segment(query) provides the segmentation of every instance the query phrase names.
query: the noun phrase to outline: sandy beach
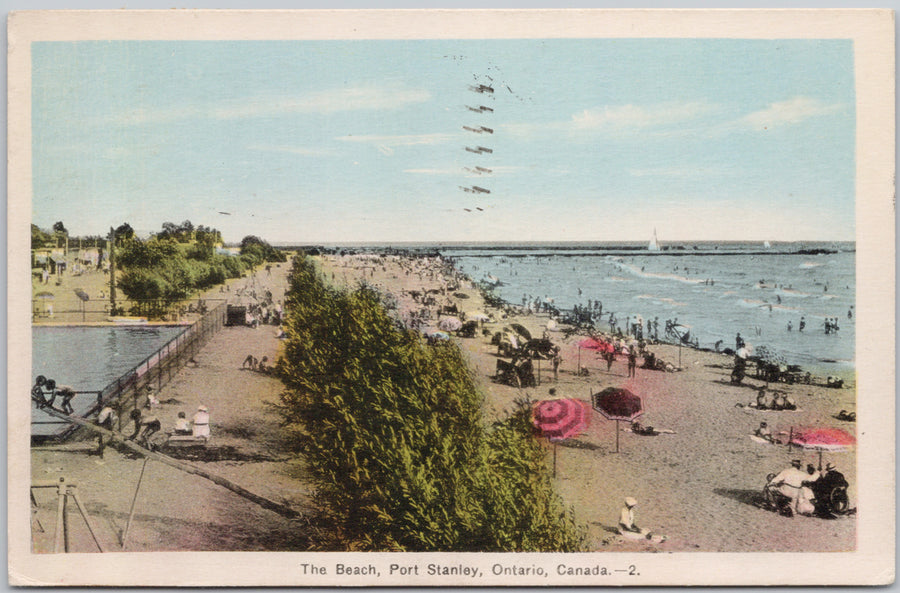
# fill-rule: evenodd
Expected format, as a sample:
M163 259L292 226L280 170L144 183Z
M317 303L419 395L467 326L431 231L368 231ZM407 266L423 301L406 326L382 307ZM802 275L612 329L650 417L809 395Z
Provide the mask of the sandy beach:
M638 369L634 379L627 378L625 359L617 359L609 372L595 352L578 349L579 336L551 330L548 337L562 348L558 381L544 360L538 387L520 389L492 382L498 353L489 335L455 339L466 354L484 397L485 421L502 416L516 398L550 399L549 388L556 388L556 397L574 397L589 402L589 395L607 387L625 387L641 396L646 410L641 423L668 431L656 436L639 436L619 425L620 451L615 453L617 424L592 411L590 426L581 436L546 447L549 465L556 446L556 489L587 529L587 548L605 551L838 551L854 549L857 525L854 515L832 520L804 517L787 518L758 507L766 475L786 468L792 458L818 464L818 453L756 442L749 437L762 420L785 438L794 426L835 426L854 433L855 424L834 418L840 410L855 411L855 388L851 380L843 389L830 389L821 384L779 384L799 405L796 411L759 411L746 407L762 383L750 376L740 385L730 385L731 359L724 355L659 344L649 347L659 358L683 369L675 373ZM200 404L210 407L213 443L222 453L220 459L191 462L308 516L314 509L314 494L304 476L303 460L286 448L272 403L277 402L282 384L270 375L240 369L247 354L275 360L279 346L275 326L223 328L198 354L195 366L185 367L156 397L164 402L155 411L167 430L180 410L192 414ZM128 550L303 550L321 545L304 519L291 520L257 506L206 480L151 461L145 470L128 539ZM93 454L95 439L32 448L32 476L35 481L57 480L60 476L75 484L105 546L118 550L144 460L109 448L102 460ZM463 278L457 291L441 293L448 280L438 266L403 257L323 256L318 259L327 280L351 286L362 280L394 296L401 316L423 311L411 292L434 291L435 301L424 327L437 322L436 307L455 304L460 311L488 313L497 321L483 324L490 334L515 321L540 337L549 319L542 315L516 315L501 320L502 311L486 306L478 290ZM668 538L664 543L627 540L613 532L625 496L637 498L636 523ZM35 535L35 551L51 550L56 495L38 494L38 517L45 531ZM283 299L288 263L257 274L257 286L271 290L275 300ZM851 505L857 501L855 452L824 453L848 477ZM70 536L77 551L95 551L88 535L75 525ZM237 302L236 291L250 280L233 280L230 292L211 291ZM576 375L578 360L588 371L587 377Z

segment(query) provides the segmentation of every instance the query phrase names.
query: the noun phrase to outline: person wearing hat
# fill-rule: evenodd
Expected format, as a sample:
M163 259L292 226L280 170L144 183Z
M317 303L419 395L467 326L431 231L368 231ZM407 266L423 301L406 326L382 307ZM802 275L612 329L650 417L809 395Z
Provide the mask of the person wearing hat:
M624 501L625 506L621 509L618 524L618 530L620 534L634 533L641 534L644 532L638 526L634 524L634 508L637 503L636 499L627 496Z
M779 473L768 482L765 489L768 497L775 496L769 500L775 503L781 512L787 515L792 515L798 510L797 506L800 496L800 490L808 479L808 474L801 469L802 465L801 460L793 459L790 466ZM786 504L778 504L778 496L788 500Z
M837 470L833 463L829 462L826 465L825 471L812 486L817 509L820 513L827 513L831 496L835 489L841 488L846 489L849 485L843 474Z
M192 418L192 424L193 436L207 440L210 438L209 417L208 408L202 404Z

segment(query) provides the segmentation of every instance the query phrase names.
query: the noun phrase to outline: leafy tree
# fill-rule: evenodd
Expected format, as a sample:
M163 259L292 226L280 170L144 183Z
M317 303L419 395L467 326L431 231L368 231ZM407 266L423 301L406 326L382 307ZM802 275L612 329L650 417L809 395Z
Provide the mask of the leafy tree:
M56 222L55 222L52 228L55 233L58 233L66 235L68 234L68 232L62 221L58 221Z
M481 417L482 399L460 350L453 342L428 346L416 332L405 330L389 316L378 293L365 285L348 292L323 285L310 258L296 257L289 282L285 352L277 367L285 386L279 407L310 467L329 523L337 526L342 546L352 549L426 551L572 551L580 549L584 535L552 489L543 449L532 435L527 401L504 421L486 427Z
M32 223L31 226L31 248L34 249L42 248L53 243L53 236L42 230L36 225Z
M127 221L115 229L114 233L116 247L127 243L134 239L135 232L129 223Z

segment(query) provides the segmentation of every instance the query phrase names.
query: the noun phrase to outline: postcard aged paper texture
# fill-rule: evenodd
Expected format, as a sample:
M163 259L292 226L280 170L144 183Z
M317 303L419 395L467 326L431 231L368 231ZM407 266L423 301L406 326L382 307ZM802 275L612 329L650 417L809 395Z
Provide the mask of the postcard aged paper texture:
M25 11L9 17L9 571L15 585L306 586L886 584L894 580L894 13L882 10L732 11L411 11Z

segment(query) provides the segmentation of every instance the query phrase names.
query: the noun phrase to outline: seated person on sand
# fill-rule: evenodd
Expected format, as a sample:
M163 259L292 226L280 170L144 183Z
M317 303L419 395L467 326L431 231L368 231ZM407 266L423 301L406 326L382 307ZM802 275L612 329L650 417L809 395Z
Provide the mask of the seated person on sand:
M791 462L791 467L787 468L772 478L766 485L767 497L772 495L781 496L785 501L785 505L776 504L783 513L789 516L795 514L812 514L815 509L811 502L813 492L804 484L809 482L810 475L802 470L800 460L796 459ZM800 492L805 488L808 492Z
M764 420L754 432L755 436L756 436L771 442L775 442L774 438L766 422Z
M619 534L632 539L644 539L662 542L666 541L666 536L654 537L650 530L639 528L634 522L634 508L637 502L633 497L626 497L624 501L625 506L621 509L617 529Z
M631 426L632 433L648 436L655 436L659 434L652 426L643 426L640 422L634 421Z
M837 415L838 420L853 422L856 420L856 416L855 412L848 412L845 410L841 410Z
M202 438L206 440L210 439L209 415L207 406L200 405L196 414L192 417L192 433L194 437Z
M771 409L774 398L764 388L760 388L756 400L756 407L762 410Z
M776 392L774 399L771 406L771 409L776 410L795 410L797 407L793 399L787 396L782 392Z
M185 412L181 411L178 414L176 422L174 428L174 434L179 436L192 435L192 428L190 422L186 418Z

